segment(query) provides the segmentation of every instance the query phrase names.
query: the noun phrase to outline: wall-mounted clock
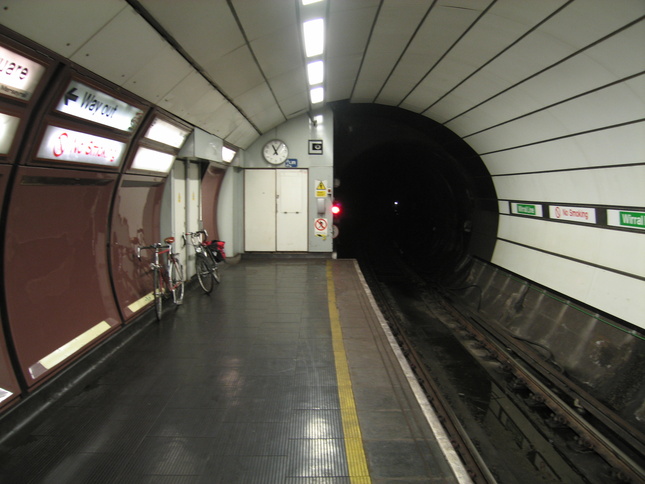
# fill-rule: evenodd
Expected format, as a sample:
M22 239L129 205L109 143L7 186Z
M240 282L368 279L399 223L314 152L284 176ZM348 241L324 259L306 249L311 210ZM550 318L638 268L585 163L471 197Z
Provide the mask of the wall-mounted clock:
M282 140L275 139L268 142L264 147L262 153L265 160L270 163L275 165L283 163L287 159L288 155L288 147Z

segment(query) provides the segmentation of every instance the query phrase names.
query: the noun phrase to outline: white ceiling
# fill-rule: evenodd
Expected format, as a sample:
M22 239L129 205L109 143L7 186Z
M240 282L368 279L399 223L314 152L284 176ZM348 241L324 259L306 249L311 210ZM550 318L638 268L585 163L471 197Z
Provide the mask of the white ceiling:
M645 37L643 0L573 0L327 0L304 8L298 0L7 0L0 2L0 23L10 28L236 146L247 148L256 138L288 120L316 108L309 104L300 22L319 15L326 17L326 102L345 100L398 106L442 122L462 137L471 137L475 149L481 153L504 145L488 137L477 147L478 133L554 103L561 103L640 73L638 85L630 87L642 101ZM519 135L531 141L530 130Z

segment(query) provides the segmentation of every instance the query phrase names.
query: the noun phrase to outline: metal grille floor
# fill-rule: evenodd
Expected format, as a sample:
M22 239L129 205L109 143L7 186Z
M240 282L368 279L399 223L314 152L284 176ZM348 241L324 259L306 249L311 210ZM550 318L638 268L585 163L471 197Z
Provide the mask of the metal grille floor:
M161 322L149 325L95 371L90 382L82 388L71 388L0 451L0 482L25 483L216 483L303 484L457 482L454 459L441 448L375 314L354 260L272 259L248 259L225 268L220 286L210 295L204 295L197 286L190 289L180 309L168 308Z

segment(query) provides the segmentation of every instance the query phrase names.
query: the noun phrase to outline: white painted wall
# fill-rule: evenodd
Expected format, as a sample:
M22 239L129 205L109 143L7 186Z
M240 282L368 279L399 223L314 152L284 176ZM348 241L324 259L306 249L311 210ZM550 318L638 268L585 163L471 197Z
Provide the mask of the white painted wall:
M306 115L295 118L266 133L252 144L244 153L243 160L233 164L248 169L289 170L283 165L276 166L268 164L262 157L261 151L265 144L272 139L280 139L286 142L289 149L289 158L297 160L297 169L307 169L309 173L308 202L308 221L309 227L307 231L309 252L332 252L332 241L331 236L324 239L316 235L314 227L314 221L321 216L317 212L316 195L312 180L327 180L333 187L333 114L330 109L326 108L317 113L323 116L321 121L314 125ZM323 154L309 154L309 140L323 140ZM325 213L322 217L327 217L331 226L331 203L333 194L325 198Z
M176 235L178 242L177 248L183 245L181 238L182 232L194 232L203 229L201 207L201 168L199 163L193 162L186 162L186 185L185 189L186 203L186 220L184 230ZM183 253L184 257L185 275L187 280L191 278L195 273L195 254L188 241L187 242Z
M220 239L226 242L225 250L228 257L232 257L243 252L243 186L244 178L242 169L235 167L229 167L226 171L220 190L217 215L218 223L218 227Z
M439 100L424 114L441 122L460 136L481 156L492 176L500 204L500 219L498 239L492 262L518 274L645 329L645 230L625 228L618 230L603 225L571 224L535 217L527 218L508 213L509 202L598 207L603 219L608 209L619 209L645 212L645 85L643 49L635 47L645 45L645 23L633 23L634 16L645 14L645 3L633 1L615 3L589 0L573 4L501 53ZM461 43L423 82L440 81L444 69L453 69L453 55L467 56L467 43ZM513 2L498 2L490 12L513 15ZM472 43L476 41L479 24L469 36Z

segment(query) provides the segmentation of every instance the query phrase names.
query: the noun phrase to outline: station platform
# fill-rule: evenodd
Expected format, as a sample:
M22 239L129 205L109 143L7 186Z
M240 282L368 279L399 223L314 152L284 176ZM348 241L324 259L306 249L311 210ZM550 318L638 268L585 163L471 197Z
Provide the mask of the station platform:
M376 306L355 261L306 258L250 258L223 267L221 284L208 296L196 285L190 286L181 308L167 307L161 321L148 324L78 385L70 389L0 449L0 483L207 483L310 484L471 482L436 417L424 398Z

